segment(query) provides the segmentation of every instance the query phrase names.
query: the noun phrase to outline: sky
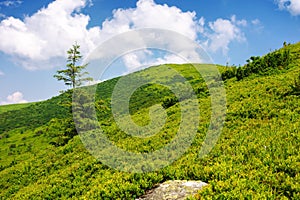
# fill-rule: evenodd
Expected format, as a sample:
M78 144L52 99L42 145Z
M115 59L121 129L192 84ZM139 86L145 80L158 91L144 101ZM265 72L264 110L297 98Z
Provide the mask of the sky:
M63 69L66 64L67 51L76 41L80 46L81 55L88 56L96 48L105 42L116 36L131 30L139 30L145 28L163 29L173 31L195 42L205 50L215 64L243 65L250 56L260 56L281 47L284 41L288 43L295 43L300 41L300 0L294 0L145 0L35 0L0 0L0 105L38 101L48 99L59 94L59 91L67 89L63 82L58 82L53 76L57 70ZM133 52L120 56L113 69L107 71L105 76L101 77L99 81L132 72L139 69L139 67L165 63L180 63L184 62L174 55L166 53L152 53L148 49L137 52Z

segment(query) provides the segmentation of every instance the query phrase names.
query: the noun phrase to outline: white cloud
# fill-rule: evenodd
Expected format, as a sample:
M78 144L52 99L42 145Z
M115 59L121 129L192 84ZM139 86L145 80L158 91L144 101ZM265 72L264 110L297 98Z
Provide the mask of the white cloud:
M205 21L205 18L203 17L201 17L198 22L198 32L200 33L204 33L205 28L204 30Z
M219 50L223 50L222 51L225 56L229 50L229 45L230 43L235 41L242 42L246 40L245 36L240 27L241 26L246 26L247 22L244 20L236 20L236 16L232 16L230 20L226 19L222 19L220 18L213 22L209 22L209 26L212 31L212 33L207 33L208 40L206 43L210 51L215 52Z
M184 12L176 7L170 7L166 4L162 5L158 5L152 0L139 0L137 4L136 8L124 9L118 9L113 12L113 17L107 20L103 23L101 33L105 35L112 35L133 29L148 28L168 29L184 35L192 40L197 41L198 39L198 34L206 35L205 20L203 17L197 20L195 12ZM160 64L170 62L168 63L184 62L182 59L175 55L171 56L169 55L158 59L146 60L141 59L141 53L138 57L136 53L131 53L123 57L123 61L130 71L143 66ZM175 37L172 47L172 49L179 49L185 45L178 42ZM181 52L187 58L195 58L193 48L190 52ZM246 26L246 20L236 20L235 24ZM230 41L226 42L225 48L227 48L228 44L237 38L230 38ZM217 46L216 49L224 48L220 46ZM216 38L210 37L209 40Z
M141 63L137 53L130 53L123 56L123 61L125 65L130 70L128 71L133 71L138 68L142 67L143 64Z
M275 0L275 2L279 7L279 9L284 10L286 10L291 13L291 15L295 16L300 15L300 1L298 0Z
M260 33L264 28L263 24L262 23L259 19L255 19L251 21L251 25L253 25L253 29L252 30L258 33Z
M86 28L89 21L89 16L88 16L75 12L86 6L86 1L82 0L76 0L72 1L64 0L58 0L49 4L47 8L43 8L31 16L28 16L23 20L12 17L2 20L0 24L0 51L12 56L17 63L22 64L25 68L35 70L33 69L49 68L58 63L52 61L60 58L65 57L66 51L75 41L82 45L82 51L85 52L92 48L99 34L99 28L97 27L89 29Z
M13 6L15 6L20 4L23 2L20 0L8 0L0 2L0 5L8 7Z
M235 24L239 26L247 26L247 21L243 19L242 20L238 20L236 19L236 15L234 15L231 17L231 21L234 25Z
M141 0L137 2L136 8L122 9L114 10L113 15L110 19L105 20L102 25L102 29L99 27L86 28L90 19L89 16L77 12L91 2L86 0L77 0L73 1L63 0L57 0L30 16L28 16L23 20L12 17L2 20L0 24L0 51L12 56L16 62L26 68L31 70L49 68L59 65L65 55L67 50L75 40L81 45L81 50L82 54L86 54L97 46L100 42L120 33L134 29L147 28L157 28L173 30L195 40L197 36L197 29L196 12L182 12L179 8L166 5L158 5L152 0ZM125 56L127 63L135 61L131 54L131 58ZM14 40L9 39L14 37Z
M135 28L141 28L148 27L155 28L168 29L182 34L192 39L196 39L196 30L197 26L196 17L196 12L182 12L179 8L175 7L170 7L167 5L160 5L156 4L151 0L140 0L137 4L137 8L135 12L132 13L132 17Z
M27 101L23 99L23 94L21 92L17 91L18 92L15 92L7 97L6 100L6 101L1 102L2 105L11 104L23 103L27 103Z
M247 25L247 21L243 20L237 20L236 16L232 16L231 20L222 19L218 19L214 22L210 22L206 23L204 18L197 19L196 12L185 12L175 6L161 5L157 4L152 0L138 0L135 8L121 9L114 10L112 16L104 21L101 26L88 27L90 16L81 13L82 9L87 6L92 6L91 0L55 0L46 7L39 10L31 16L26 16L23 20L12 17L8 17L0 22L0 50L13 58L13 60L27 69L33 70L50 68L60 66L65 64L66 51L76 40L81 46L81 54L86 55L90 52L102 42L118 34L131 30L146 28L168 29L184 35L192 40L197 41L200 34L205 40L209 50L214 52L221 49L225 54L229 49L229 43L236 41L243 41L245 38L240 28ZM149 64L149 60L140 59L139 55L134 53L124 56L124 62L130 71L141 65ZM183 44L175 41L171 44L173 48L181 48ZM192 58L195 52L189 51L184 51L183 55ZM170 61L170 56L164 58L160 58L160 61ZM150 62L158 62L157 58ZM180 60L173 57L176 61ZM142 41L134 41L135 42L144 42ZM129 44L133 41L124 44Z
M171 54L169 54L162 58L158 58L154 63L154 65L158 65L168 63L173 63L180 64L187 63L187 60L185 60L177 55Z
M4 74L5 73L0 70L0 76L3 76Z
M197 29L196 12L184 12L176 7L170 7L166 4L162 5L157 4L152 0L139 0L136 5L136 8L122 9L118 9L113 11L113 15L111 19L107 19L102 25L103 27L102 32L105 34L114 35L126 31L134 29L147 28L168 29L182 34L192 39L196 39L197 35Z
M84 82L84 86L88 86L97 84L102 82L106 80L91 80L93 81L89 81L85 83Z
M178 64L183 63L187 63L188 61L183 59L178 55L177 55L170 53L163 52L164 55L159 57L155 57L154 53L158 53L149 50L145 50L145 51L136 52L127 54L122 57L123 61L125 65L128 69L128 73L144 68L151 66L159 65L169 63L176 63ZM187 53L190 54L190 53L191 52Z
M259 19L254 19L256 20L252 20L251 22L253 25L257 25L261 24L261 23Z

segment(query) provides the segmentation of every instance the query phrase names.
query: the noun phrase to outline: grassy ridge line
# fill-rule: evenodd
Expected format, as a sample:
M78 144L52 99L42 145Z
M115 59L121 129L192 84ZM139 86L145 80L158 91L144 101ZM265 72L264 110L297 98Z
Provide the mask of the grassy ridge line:
M0 112L0 135L7 131L18 128L27 127L34 129L47 123L53 118L64 118L71 115L71 114L65 107L61 106L61 103L68 102L72 101L71 100L66 93L57 96L45 101L33 103L7 106L3 106L3 112ZM109 103L111 96L114 87L120 78L119 77L112 79L108 80L97 85L96 94L96 100L102 99ZM162 100L159 94L145 98L140 95L134 96L133 94L131 107L133 108L133 112L136 112L137 109L148 107L156 102L158 103ZM199 79L199 75L196 70L189 65L171 65L169 66L180 72L186 77L186 79L191 81L196 80L199 82L204 82ZM139 76L144 77L148 76L150 74L156 74L160 67L161 66L156 66L141 71L133 74L139 74ZM165 78L170 78L165 70ZM154 93L158 88L153 88ZM200 65L194 65L199 67Z

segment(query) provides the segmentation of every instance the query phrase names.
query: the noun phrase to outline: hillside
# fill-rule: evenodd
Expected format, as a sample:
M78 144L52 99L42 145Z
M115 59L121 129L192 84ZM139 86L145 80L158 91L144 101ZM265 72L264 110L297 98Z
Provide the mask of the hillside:
M26 107L34 103L19 103L21 104L16 104L4 105L0 106L0 113L2 113L14 110L18 110Z
M168 180L201 180L209 184L195 196L190 198L201 199L300 199L300 98L294 86L300 71L300 43L289 45L261 57L251 57L246 65L240 68L219 66L226 90L227 107L225 124L217 143L209 154L202 159L198 156L211 120L211 97L206 84L195 68L189 64L156 66L127 76L151 77L165 83L169 82L179 84L181 78L171 73L172 69L176 71L187 80L194 90L198 100L201 113L197 133L190 147L180 158L170 165L154 172L138 173L123 172L109 167L96 159L88 152L76 132L70 110L67 106L70 102L70 91L46 101L20 106L0 107L0 199L79 199L134 199L142 195L156 184ZM160 103L166 110L167 116L166 123L158 134L152 137L138 138L125 134L118 126L112 116L110 101L114 87L121 78L120 77L97 84L95 104L98 120L106 135L115 145L127 151L144 154L158 150L171 142L180 126L180 102L186 103L192 100L188 95L179 100L169 89L158 84L148 84L136 90L130 98L129 110L131 117L137 124L146 125L150 122L149 107ZM196 68L208 68L211 66L196 64Z

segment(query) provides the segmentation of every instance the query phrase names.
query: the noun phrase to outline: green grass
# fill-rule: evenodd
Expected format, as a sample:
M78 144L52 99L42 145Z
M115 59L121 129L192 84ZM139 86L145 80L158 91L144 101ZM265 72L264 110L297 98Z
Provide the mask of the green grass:
M34 103L21 103L23 104L18 104L2 105L0 107L0 113L4 113L9 111L18 110L29 106L33 104Z
M300 199L300 193L300 107L300 96L293 95L291 86L300 72L300 43L288 47L293 55L293 60L287 68L275 69L266 73L250 74L239 81L234 77L225 80L225 84L227 99L227 108L226 119L221 136L212 150L206 157L200 158L199 153L207 132L210 120L211 110L211 98L207 91L206 85L196 69L189 64L157 66L126 76L129 80L137 76L142 79L154 78L157 82L177 84L172 81L180 79L172 70L181 74L191 85L197 96L201 113L200 117L195 119L199 121L197 133L189 149L177 160L170 165L152 172L142 173L134 173L124 172L111 168L93 157L86 149L78 136L73 137L73 126L70 120L70 110L61 105L70 102L67 93L43 102L31 104L24 108L10 109L0 113L0 199L134 199L144 194L146 190L163 181L176 179L199 180L206 181L209 185L192 198L197 199ZM126 134L119 128L111 114L110 96L120 77L100 83L97 87L96 102L100 109L97 113L98 120L110 141L120 148L135 153L148 153L160 149L173 140L179 128L181 112L178 100L167 87L156 84L149 84L135 91L130 99L130 116L138 125L146 125L150 122L149 107L166 102L166 96L174 100L173 104L166 106L167 119L166 123L156 135L142 139ZM184 105L191 100L186 96L182 100ZM218 66L221 73L229 69ZM204 68L208 66L196 65L196 68ZM126 114L121 120L129 120ZM119 111L123 113L122 107Z

